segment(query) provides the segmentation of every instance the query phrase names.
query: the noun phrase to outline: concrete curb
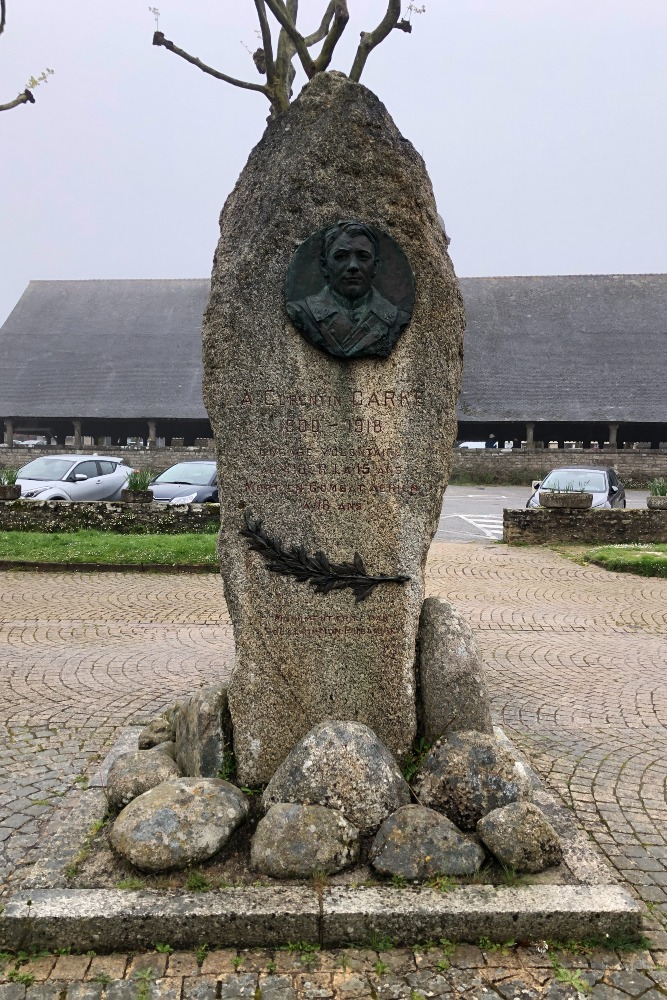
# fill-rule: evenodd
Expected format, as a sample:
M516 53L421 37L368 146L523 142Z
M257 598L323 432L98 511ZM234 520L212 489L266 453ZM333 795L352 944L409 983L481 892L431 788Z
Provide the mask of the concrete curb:
M16 894L7 904L0 920L0 947L7 950L73 948L82 953L90 948L99 952L150 948L165 938L177 949L188 949L206 943L213 947L274 947L293 941L313 942L329 948L368 943L373 935L390 938L395 945L412 945L421 940L477 941L483 934L493 941L532 939L589 939L618 934L638 938L641 928L641 909L621 887L539 886L517 889L464 887L444 894L433 889L343 888L325 889L320 900L311 888L226 888L204 895L170 892L102 890L40 890Z
M27 570L43 572L148 572L165 573L219 573L219 566L215 564L146 564L142 563L132 564L90 563L55 563L0 559L0 570Z

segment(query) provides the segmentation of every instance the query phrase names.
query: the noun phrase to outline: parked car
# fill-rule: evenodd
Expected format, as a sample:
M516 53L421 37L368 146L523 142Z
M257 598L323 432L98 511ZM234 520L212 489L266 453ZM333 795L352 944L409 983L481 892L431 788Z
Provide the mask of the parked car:
M202 460L181 462L169 468L154 478L148 487L153 493L154 501L171 505L193 503L219 502L215 461Z
M593 494L592 508L626 508L626 497L624 487L614 470L610 468L588 468L575 467L554 469L539 483L533 483L534 492L526 504L527 509L540 506L540 491L585 492Z
M21 499L79 501L117 500L132 469L120 459L107 456L87 455L55 455L36 458L18 471L17 484L21 486Z
M48 444L45 437L31 439L21 440L14 439L14 447L25 447L29 448L44 447Z

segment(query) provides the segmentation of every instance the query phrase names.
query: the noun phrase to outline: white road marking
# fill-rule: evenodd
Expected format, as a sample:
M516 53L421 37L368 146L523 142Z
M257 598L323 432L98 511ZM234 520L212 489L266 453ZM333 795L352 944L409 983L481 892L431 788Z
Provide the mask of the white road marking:
M471 516L460 514L456 515L457 516L483 533L486 537L493 538L497 538L502 537L503 529L502 519L492 515L484 515L482 514Z

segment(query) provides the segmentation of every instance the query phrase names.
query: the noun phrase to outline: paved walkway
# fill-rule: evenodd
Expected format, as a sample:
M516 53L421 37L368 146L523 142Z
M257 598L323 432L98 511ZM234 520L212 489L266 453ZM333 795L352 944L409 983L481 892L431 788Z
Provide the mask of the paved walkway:
M653 957L667 963L667 904L667 582L579 566L546 549L514 548L491 544L434 544L428 568L428 592L452 600L475 628L487 662L496 718L532 761L547 783L560 794L617 870L649 908ZM103 757L124 725L141 722L199 683L218 677L228 669L233 645L219 578L135 574L37 574L16 572L0 576L0 725L7 732L0 753L0 882L11 880L15 867L29 862L40 824L58 798Z
M187 953L97 956L53 955L26 962L17 968L13 961L7 964L5 974L0 973L0 1000L333 1000L426 1000L435 997L462 997L466 1000L531 1000L540 996L550 1000L574 1000L590 990L590 1000L623 1000L641 996L645 1000L663 1000L667 993L667 971L656 966L648 952L620 955L612 950L595 949L578 954L546 947L498 947L454 946L447 942L431 942L413 949L371 950L348 949L337 952L295 950L237 952L229 950ZM5 982L12 974L28 981Z

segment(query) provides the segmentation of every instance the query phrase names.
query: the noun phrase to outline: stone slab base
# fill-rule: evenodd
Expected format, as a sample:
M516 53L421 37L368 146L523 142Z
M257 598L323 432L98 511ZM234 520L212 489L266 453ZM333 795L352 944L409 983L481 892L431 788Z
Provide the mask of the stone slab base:
M467 887L444 893L433 889L341 888L326 889L320 898L311 888L259 888L227 889L206 895L108 890L40 890L16 894L7 904L0 920L0 948L4 950L72 948L79 952L148 949L166 939L177 949L193 948L205 942L215 947L277 947L293 941L313 942L328 948L367 944L373 935L391 939L395 945L411 945L421 940L477 941L482 935L499 942L515 939L587 939L609 935L640 936L641 910L626 890L616 886L534 886L514 889Z
M73 792L44 830L44 853L24 880L21 890L10 896L0 917L0 950L73 948L76 952L145 949L165 940L178 949L194 948L203 943L216 948L276 947L301 940L330 948L366 944L374 937L390 938L396 946L443 938L459 942L477 942L483 935L494 941L556 939L587 939L608 936L640 937L641 908L628 891L616 884L613 875L586 836L577 828L572 815L542 787L536 774L498 726L494 730L498 739L513 753L532 780L534 799L560 834L570 881L566 884L540 884L518 887L466 886L443 892L427 887L396 888L389 886L359 887L331 885L319 893L309 885L222 888L205 894L170 891L67 888L67 869L87 841L91 825L104 816L106 804L103 788L110 764L115 757L136 747L138 726L124 732L86 791Z

